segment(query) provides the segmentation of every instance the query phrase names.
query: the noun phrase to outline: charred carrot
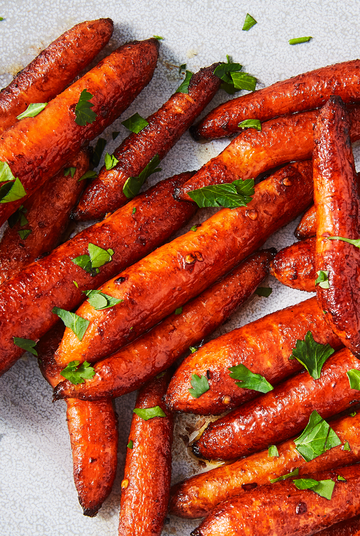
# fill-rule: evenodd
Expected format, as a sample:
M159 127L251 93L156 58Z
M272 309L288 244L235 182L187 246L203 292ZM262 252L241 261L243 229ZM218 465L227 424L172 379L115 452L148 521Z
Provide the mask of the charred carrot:
M89 157L87 151L81 150L78 155L69 162L69 168L60 170L58 174L44 184L42 188L38 190L24 202L16 216L17 221L6 229L0 244L0 284L16 274L43 254L51 251L59 242L60 238L68 224L70 213L84 187L84 181L78 181L89 168Z
M270 273L285 285L302 291L315 292L315 281L317 277L315 269L315 238L310 238L295 243L279 251L271 263L271 268Z
M268 272L269 261L272 257L272 251L267 250L254 254L220 282L215 284L150 331L111 356L96 364L94 377L82 384L74 385L70 381L65 381L58 385L55 391L55 398L75 397L91 400L96 400L105 397L117 397L136 389L141 385L167 368L172 364L191 346L196 344L209 335L227 319L239 305L243 303L252 293Z
M284 163L295 160L303 160L311 158L314 144L314 134L313 129L320 111L316 110L282 117L268 121L262 124L262 130L248 129L241 133L226 147L224 151L204 165L195 175L178 193L179 199L190 200L187 192L218 183L230 183L235 180L253 178L261 173ZM351 126L350 133L352 142L360 139L360 106L350 107Z
M311 299L268 315L209 342L185 359L175 373L170 383L166 397L167 403L172 410L203 414L219 414L257 396L258 392L248 389L239 388L229 374L229 368L242 364L255 373L265 376L271 384L276 384L302 368L297 360L289 360L297 340L303 340L307 332L311 331L316 341L322 344L328 343L334 348L340 348L342 344L325 322L323 314L315 299ZM206 376L208 380L209 390L197 398L192 397L189 391L194 373L199 377Z
M104 165L99 175L88 187L84 193L74 214L75 218L79 220L87 220L99 218L108 212L112 212L127 202L128 198L122 190L129 177L137 177L156 155L161 160L187 129L210 101L220 87L221 80L213 74L216 64L209 67L202 69L191 77L187 93L177 92L156 112L146 119L147 125L140 132L131 134L115 151L114 155L118 162L114 168L108 171Z
M355 517L336 524L332 526L317 533L318 536L360 536L360 516Z
M48 103L44 110L35 117L23 119L1 135L0 142L0 161L8 164L14 177L19 178L28 196L41 186L47 177L52 176L77 152L84 143L96 137L124 111L151 79L157 62L159 42L155 39L150 39L145 41L126 44L116 50L63 92ZM17 200L0 204L0 226L23 203L24 198ZM82 98L91 99L86 101L95 116L79 121L77 108L81 95L86 90Z
M348 349L344 348L329 358L323 366L320 379L315 380L305 371L286 381L269 392L246 404L234 410L225 416L210 424L198 441L194 444L193 449L196 455L211 459L218 459L231 460L264 449L269 445L284 440L301 431L306 425L312 411L316 410L324 419L346 409L354 402L360 399L360 391L350 387L347 372L351 369L360 370L360 362Z
M106 400L91 402L74 399L67 399L67 420L73 459L73 466L74 480L80 504L82 506L84 515L92 517L96 515L104 501L110 494L116 473L117 463L117 447L118 443L117 420L112 401ZM53 360L53 355L64 331L63 324L59 323L43 337L37 346L38 357L41 370L46 380L54 387L64 378L60 375L61 370Z
M0 286L0 319L2 343L0 350L0 374L8 369L24 351L13 343L13 337L37 340L45 334L59 318L51 312L54 306L69 310L77 306L85 297L82 291L96 288L127 266L131 265L165 241L172 233L180 228L196 211L191 204L176 201L173 196L174 190L192 175L186 172L160 183L135 199L101 222L86 229L64 244L59 246L48 256L27 267L23 271ZM89 255L89 243L106 250L112 250L111 260L96 270L82 268L73 262L78 256Z
M160 536L166 516L170 491L171 467L171 449L173 430L173 420L171 412L166 408L163 398L171 374L167 371L165 374L152 380L141 389L137 399L131 426L124 473L124 478L121 485L122 489L119 528L119 536L128 536L132 535L141 536Z
M59 364L65 365L70 361L74 360L94 362L112 353L114 348L122 346L156 324L160 320L197 295L260 246L270 234L290 220L306 206L311 196L311 180L306 177L302 165L294 165L280 171L256 186L252 201L245 207L241 207L233 210L223 209L203 223L196 232L191 231L160 248L100 287L100 291L123 301L113 307L103 310L96 310L86 301L77 311L78 315L90 322L81 342L71 330L67 329L55 358Z
M358 83L360 71L360 60L354 60L325 67L296 76L286 80L277 82L265 88L234 99L219 106L213 110L192 129L192 135L197 140L204 139L209 140L231 135L242 130L238 124L247 119L257 119L265 121L278 116L295 112L300 112L320 107L324 104L331 95L340 95L346 103L356 102L360 101L360 95Z
M30 64L17 74L10 84L0 92L0 134L16 123L18 115L25 111L28 106L33 103L47 103L66 88L72 81L94 58L107 43L112 35L113 23L111 19L99 19L91 21L86 21L76 25L62 35L43 50Z
M360 237L359 229L360 201L353 157L349 137L350 124L346 109L339 98L331 97L327 104L323 107L315 128L314 173L314 201L317 217L315 270L323 272L327 275L328 288L317 284L317 298L321 307L327 312L326 319L333 330L353 353L360 357L360 319L359 315L360 295L357 283L360 260L360 251L356 246L340 240L328 240L327 237L340 237L357 241Z
M360 441L359 437L360 423L360 415L356 413L354 417L347 417L331 422L331 428L337 435L342 444L326 451L322 454L308 462L300 455L293 440L289 440L277 446L276 456L271 456L268 449L237 461L211 470L192 477L177 484L172 487L169 507L170 513L186 518L193 518L204 517L218 504L234 496L242 494L262 485L269 484L271 479L275 479L293 471L295 467L299 469L299 478L306 474L334 469L334 468L355 463L360 459ZM344 450L343 446L347 442L351 446L350 450Z
M305 213L295 231L295 237L301 240L309 238L316 236L316 210L313 204Z
M308 489L300 489L294 485L298 479L287 480L270 485L262 486L250 492L231 499L217 506L198 528L191 533L192 536L237 536L241 534L245 536L290 536L295 534L299 536L308 536L328 527L335 523L349 519L360 513L360 504L358 500L360 489L360 465L353 465L335 470L313 474L308 476L316 481L333 480L335 485L330 500ZM338 475L345 480L338 480Z

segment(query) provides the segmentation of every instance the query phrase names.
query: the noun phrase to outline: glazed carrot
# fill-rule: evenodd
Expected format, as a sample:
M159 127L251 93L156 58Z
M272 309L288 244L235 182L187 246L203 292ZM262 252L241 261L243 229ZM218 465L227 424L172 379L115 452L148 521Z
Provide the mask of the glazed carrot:
M172 487L169 506L170 513L186 518L193 518L204 517L218 504L236 495L242 494L262 485L269 484L271 479L275 479L291 472L295 467L299 469L299 477L316 472L329 470L346 465L356 463L360 458L360 440L359 436L360 424L360 415L356 413L355 417L347 417L330 422L331 426L339 438L342 444L324 452L319 456L308 462L298 453L293 438L277 446L279 456L270 456L268 449L237 461L194 476L177 484ZM347 440L352 450L344 450L343 446Z
M285 285L302 291L315 292L315 281L317 277L315 269L315 238L310 238L295 243L279 251L271 263L270 273Z
M162 243L194 215L195 209L192 204L179 202L174 199L173 194L175 189L192 175L189 173L183 173L160 183L135 199L101 222L86 229L64 244L57 247L50 255L30 265L17 275L0 286L0 320L2 343L0 350L0 374L8 369L24 351L13 344L13 337L18 337L36 340L43 336L55 323L59 318L51 312L54 306L69 310L77 306L85 297L82 291L96 288L120 271L140 259ZM82 268L72 262L76 257L89 254L88 248L89 242L106 250L110 248L115 252L111 261L100 268L100 272L93 276Z
M307 536L318 532L322 529L329 527L336 522L344 521L360 514L360 504L358 499L360 491L360 465L353 465L335 470L313 474L309 477L318 481L331 479L336 483L330 500L327 499L308 489L300 490L295 487L294 479L260 487L250 492L228 500L218 505L199 527L192 532L191 536L237 536L241 534L245 536L284 536ZM345 481L338 481L339 474Z
M64 177L64 168L54 177L48 181L44 185L25 201L19 215L19 219L14 226L6 228L0 244L0 284L16 274L41 255L51 251L59 242L60 238L68 224L70 213L84 187L84 181L78 181L89 167L89 156L87 151L81 150L78 155L69 162L69 167L76 168L73 178L70 172ZM26 223L22 219L22 214L26 218Z
M0 137L0 161L5 162L10 166L13 176L19 178L28 196L42 185L46 178L55 174L80 148L86 142L96 137L124 111L151 79L157 62L159 42L155 39L150 39L145 41L126 44L116 50L68 88L48 103L45 109L35 117L22 119ZM75 109L85 88L91 95L92 110L96 115L94 121L83 126L76 123ZM23 203L24 199L0 204L0 226Z
M170 491L171 467L171 449L173 430L173 420L171 412L166 408L163 398L171 374L167 372L154 379L143 387L139 393L135 408L144 410L158 407L161 411L162 416L157 416L146 420L134 413L131 426L124 473L124 478L121 485L122 489L119 528L119 536L160 536L166 516Z
M348 349L344 348L329 358L323 366L320 379L315 380L305 371L282 383L273 390L234 410L225 416L210 424L198 441L193 445L193 450L198 456L217 459L230 460L264 449L269 445L284 440L301 431L306 425L311 414L314 409L325 419L348 408L352 403L360 399L360 391L350 387L347 371L351 369L360 369L360 362Z
M316 236L316 210L313 204L305 213L295 231L295 237L301 240L309 238Z
M113 23L111 19L99 19L92 21L86 21L76 25L62 35L43 50L30 64L17 74L10 84L0 92L0 134L16 123L18 115L25 111L30 103L47 103L66 88L70 83L94 58L107 43L112 35Z
M315 534L319 536L360 536L360 515L355 517L336 524Z
M130 134L115 151L114 155L119 161L113 169L107 170L104 165L99 175L88 187L84 193L74 214L75 219L82 220L98 219L108 212L112 212L127 202L128 198L123 192L123 187L128 178L137 176L157 154L161 160L184 133L213 97L219 88L221 81L213 72L217 64L200 70L200 71L192 76L188 89L188 93L176 92L170 98L159 110L147 118L148 125L139 132Z
M183 361L171 380L166 397L167 404L174 411L182 411L200 414L219 414L257 396L258 392L248 389L239 388L229 374L229 368L242 363L253 372L265 376L271 384L275 384L303 368L297 360L288 360L298 340L303 340L307 332L311 331L316 341L322 344L328 343L334 348L339 349L341 345L340 341L326 324L323 314L315 299L311 299L268 315L209 342ZM210 389L198 398L191 397L189 390L193 374L207 377Z
M192 134L195 140L205 139L209 140L230 135L242 131L238 124L246 119L257 119L264 121L281 115L308 110L322 106L331 95L340 95L346 103L356 102L360 101L360 95L358 82L360 71L360 60L354 60L325 67L296 76L286 80L277 82L265 88L234 99L219 106L213 110L192 129Z
M234 311L240 305L253 293L257 286L267 274L272 252L267 249L251 256L236 269L222 280L216 283L182 308L181 312L172 315L160 324L108 358L98 363L94 367L96 373L94 377L82 384L74 385L70 381L65 381L58 385L55 391L55 398L76 397L91 400L96 400L105 397L117 397L136 389L146 381L155 376L170 366L192 345L196 344L209 335L227 319Z
M280 171L256 186L252 201L245 207L241 207L233 210L223 209L203 223L196 232L191 231L163 246L102 286L100 290L104 293L124 301L108 309L96 311L87 300L76 313L90 322L81 342L71 330L67 329L55 357L59 364L64 365L73 360L94 362L110 354L154 325L177 308L197 295L265 242L267 237L294 217L307 205L311 196L311 180L306 178L303 166L294 164L286 169Z
M314 201L317 217L315 272L322 271L327 272L329 288L317 285L317 298L321 307L327 312L326 320L345 345L360 358L360 294L357 283L360 260L360 250L353 245L339 240L327 240L328 236L343 237L350 239L359 239L360 198L358 194L358 186L349 137L349 120L345 107L339 98L331 97L327 104L323 107L315 128L314 173Z
M230 183L235 180L253 178L261 173L284 163L295 160L303 160L311 158L314 144L314 134L313 129L319 114L318 110L280 117L262 124L262 130L248 129L239 134L218 156L212 159L201 168L194 176L178 193L179 198L186 200L191 200L187 194L189 191L214 184L225 183ZM360 106L349 107L351 119L351 141L360 140Z
M67 399L67 420L73 459L73 469L75 486L78 493L78 498L84 514L91 517L96 515L105 499L109 496L115 478L117 465L117 447L118 443L117 420L112 401L108 400L93 402L83 401L76 399ZM47 381L54 387L64 378L60 374L61 370L53 360L53 355L64 331L63 325L59 322L41 340L36 347L41 371Z

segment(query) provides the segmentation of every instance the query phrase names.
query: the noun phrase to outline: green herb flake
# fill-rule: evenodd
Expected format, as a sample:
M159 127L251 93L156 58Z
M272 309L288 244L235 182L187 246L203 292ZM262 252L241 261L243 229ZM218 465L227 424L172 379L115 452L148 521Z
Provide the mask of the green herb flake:
M271 457L279 457L279 453L277 448L276 445L270 445L268 449L268 456Z
M2 17L0 17L0 21L6 20Z
M88 243L88 249L92 268L98 268L108 263L112 260L112 256L114 255L114 251L110 248L106 250L94 244Z
M242 30L244 31L247 31L257 24L257 21L248 13L247 12L244 23Z
M123 192L126 197L130 199L136 196L139 192L142 186L150 175L156 172L161 171L161 168L156 167L160 164L160 159L157 153L137 177L129 177L125 183L123 188Z
M160 379L165 376L166 372L166 370L160 373L156 376L156 379Z
M185 78L181 84L176 91L176 93L181 93L188 94L189 90L189 86L193 73L190 71L186 70L186 74Z
M233 81L231 77L231 73L240 71L242 69L242 65L238 63L235 63L231 61L230 56L227 56L227 63L222 63L216 67L213 74L215 75L227 84L233 86Z
M107 309L116 305L123 302L123 299L118 299L103 293L98 290L86 290L88 291L83 291L88 298L90 305L96 310L102 310Z
M306 369L315 380L320 378L322 368L326 360L334 353L334 349L328 344L323 345L314 341L312 333L308 330L304 341L297 340L296 344L296 348L293 349L292 354L289 359L293 359L296 358Z
M128 444L127 443L127 448L132 449L133 449L133 440L130 440Z
M132 411L136 414L141 418L146 421L156 417L166 417L165 413L160 406L155 406L155 407L143 409L144 408L136 408Z
M64 176L66 177L70 175L71 175L72 179L74 176L76 171L76 167L67 167L69 168L64 168Z
M274 479L270 479L270 482L273 484L280 481L283 481L294 476L298 476L299 474L299 468L297 468L292 471L292 472L289 473Z
M327 422L315 411L313 411L310 416L308 424L300 436L296 439L294 441L296 449L303 458L308 462L323 454L326 451L337 446L341 445L341 441L335 432L331 428Z
M313 38L310 36L306 36L304 37L294 38L289 40L289 44L292 45L294 45L310 41Z
M10 182L6 184L0 188L0 203L4 203L13 202L21 199L26 196L26 192L20 180L17 177L14 182Z
M320 496L329 500L331 499L333 491L335 486L335 482L330 479L326 480L317 481L313 479L310 478L306 479L297 479L293 481L296 488L300 490L304 490L308 489L316 493Z
M78 125L82 126L93 123L96 120L97 114L90 109L95 105L89 101L93 98L93 95L85 89L81 93L79 100L75 108L75 121Z
M32 232L32 230L31 229L28 229L24 230L19 230L18 232L19 236L22 240L26 240L26 239Z
M351 369L347 372L348 380L349 378L350 388L353 389L360 390L360 371L356 369Z
M122 125L126 127L127 129L136 134L143 130L149 124L146 119L142 117L137 113L136 113L126 120L122 122Z
M262 297L266 297L266 298L270 296L272 292L272 288L268 287L258 287L255 291L254 293L259 296Z
M135 208L137 207L133 207L132 212L132 214L135 214L137 209Z
M241 72L234 72L236 73L231 73L231 77L233 82L233 84L236 90L243 90L254 91L256 86L257 81L255 77L252 76L247 73Z
M342 481L346 482L346 479L340 475L338 475L337 478L338 481Z
M47 105L47 103L31 103L24 112L17 116L17 120L20 120L24 118L31 118L37 116Z
M191 380L190 382L192 386L192 389L188 388L190 395L194 398L198 398L203 394L209 390L210 388L207 377L205 375L200 377L196 374L192 374Z
M181 64L179 67L179 74L183 74L181 73L187 70L186 69L187 65L185 64Z
M78 182L82 181L83 180L96 178L98 175L95 171L91 170L89 170L79 178Z
M75 385L85 383L85 380L90 379L95 375L95 371L93 367L86 361L80 364L81 363L77 360L71 362L62 370L60 374L65 378Z
M164 40L164 38L160 36L156 35L153 35L153 39L154 38L158 40Z
M244 389L249 389L264 393L266 393L274 389L273 387L262 375L251 372L244 364L240 364L229 368L230 372L230 377L240 381L235 383L237 386Z
M256 119L249 119L243 121L238 124L238 127L243 129L252 128L257 129L255 130L260 131L262 130L262 126L260 120Z
M345 441L345 442L342 448L343 451L351 451L350 445L348 441Z
M200 208L209 207L215 207L236 208L246 206L252 199L255 192L254 187L254 179L247 179L245 180L236 180L231 183L212 185L188 192L188 194Z
M88 320L81 317L73 313L57 307L52 308L52 313L56 314L63 322L65 326L72 330L77 337L81 342L87 329L90 323Z
M12 228L19 222L21 227L26 225L29 223L25 215L28 211L24 206L25 205L22 205L9 217L8 222L9 227Z
M13 337L13 340L14 344L22 349L31 353L35 356L39 356L36 350L35 349L36 343L37 342L30 339L26 339L15 337Z
M319 285L322 288L327 289L330 287L328 279L328 273L330 272L321 270L319 271L317 271L317 276L318 276L315 281L315 285Z
M76 288L79 288L79 285L78 284L74 279L73 282Z
M110 155L109 153L106 153L105 158L105 166L107 170L111 170L112 169L116 166L119 161L114 155Z
M197 348L192 346L191 347L190 345L189 350L192 354L196 352L197 350Z
M183 309L183 307L180 307L176 309L174 313L176 315L180 315L182 313Z
M120 132L115 131L113 132L112 133L112 139L115 140L119 134Z
M11 171L10 167L6 162L0 161L0 182L4 182L13 181L16 179Z
M351 244L359 248L360 248L360 239L350 239L342 237L330 236L326 237L327 240L337 240L346 242Z
M353 412L352 412L348 415L351 417L355 417L357 414L357 412L355 411Z
M191 231L196 232L198 228L198 225L195 225L191 227L190 230Z
M105 148L106 144L106 139L102 138L99 138L93 150L93 153L91 159L91 163L93 167L97 167L100 163L101 157Z

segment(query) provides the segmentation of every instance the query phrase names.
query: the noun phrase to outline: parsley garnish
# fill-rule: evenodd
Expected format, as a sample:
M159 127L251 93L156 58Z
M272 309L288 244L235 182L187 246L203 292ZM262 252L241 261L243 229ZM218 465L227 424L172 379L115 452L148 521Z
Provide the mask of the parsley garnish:
M194 74L190 71L186 70L186 74L185 78L181 84L176 91L176 93L183 93L188 94L188 90L191 79L193 75Z
M257 129L255 130L261 131L262 128L260 120L256 119L249 119L243 121L238 124L238 127L243 129L252 128Z
M160 36L154 35L153 34L153 38L157 39L158 40L164 40L164 38Z
M18 233L21 239L24 240L31 234L32 230L28 229L24 230L19 230Z
M79 178L78 182L89 178L90 179L96 178L98 175L95 171L89 170Z
M292 45L298 44L301 43L310 41L313 38L310 36L305 36L307 37L294 38L289 40L289 44Z
M91 243L89 243L88 246L89 255L82 255L72 259L72 262L82 268L93 276L100 272L99 268L104 265L111 261L114 253L112 249L105 250L102 248Z
M308 477L307 479L297 479L293 481L296 488L300 490L304 490L308 489L329 500L331 499L335 484L335 482L330 479L326 480L317 481Z
M103 310L114 306L124 301L123 299L118 299L103 293L98 290L86 290L88 291L83 291L88 298L90 305L96 310Z
M71 362L62 370L60 374L65 378L75 385L79 384L84 383L86 379L91 379L95 375L95 371L93 367L86 361L80 364L81 363L77 360Z
M315 281L315 285L319 285L322 288L327 289L330 287L328 279L328 273L330 272L321 270L319 271L317 271L317 278Z
M348 380L349 378L350 388L353 389L360 390L360 371L356 369L351 369L347 372Z
M123 188L123 192L126 197L130 199L136 196L139 192L142 186L148 177L152 174L161 170L162 169L157 167L161 161L157 153L137 177L129 177L125 183Z
M191 380L190 382L193 388L192 389L188 389L191 396L195 398L199 398L199 397L210 389L210 388L207 377L205 376L201 376L201 377L196 374L192 374Z
M276 445L270 445L268 449L268 456L271 457L279 457L279 453L277 448Z
M270 296L272 292L272 288L268 287L258 287L255 291L254 293L259 296L264 297L268 297Z
M230 373L230 377L240 381L235 383L237 386L246 389L251 389L259 392L266 393L273 390L273 386L262 376L259 374L252 373L244 364L240 364L236 366L229 367Z
M195 353L197 350L197 348L195 347L190 346L189 349L191 353Z
M74 279L73 282L76 288L79 288L79 285L78 284Z
M338 475L337 478L338 481L342 481L346 482L346 479L340 475Z
M0 182L6 182L15 180L15 178L12 172L11 171L10 167L6 162L0 161Z
M296 358L306 369L314 379L319 379L321 374L321 370L326 360L334 353L334 349L328 344L323 345L314 341L312 333L308 330L304 341L297 340L296 344L296 348L294 348L292 354L288 359L292 359Z
M75 108L75 121L78 125L82 126L93 123L96 120L97 114L90 109L94 106L90 101L94 96L85 89L81 93L79 100Z
M247 12L244 23L242 30L245 31L247 31L255 25L257 24L257 21L248 13Z
M235 208L245 206L252 200L252 195L254 195L254 179L248 179L244 180L236 180L231 183L212 185L188 192L188 194L200 208L209 207L218 207Z
M155 406L155 407L143 409L144 408L136 408L132 411L136 414L141 418L146 421L151 419L155 417L166 417L165 413L160 406Z
M181 64L179 67L179 74L182 74L183 71L187 71L186 70L187 65L185 64Z
M256 86L257 81L255 77L252 76L247 73L239 72L235 72L231 74L231 79L232 77L233 84L236 90L243 90L254 91Z
M299 474L299 468L294 469L291 473L289 473L274 479L270 479L270 481L272 484L277 482L285 480L294 476L298 476Z
M360 239L350 239L342 237L333 236L329 236L325 238L327 239L334 240L338 240L342 241L347 242L359 248L360 248Z
M176 309L174 313L176 315L180 315L182 313L183 309L183 307L180 307Z
M31 118L37 116L47 105L47 103L31 103L24 112L17 116L17 120L20 120L27 117Z
M14 182L9 182L4 185L0 188L0 203L6 203L16 201L26 196L26 192L19 178L16 178Z
M133 440L130 440L128 444L127 443L127 448L132 449L133 449Z
M22 349L31 353L36 356L38 356L38 354L36 350L35 349L36 343L37 342L29 339L25 339L16 337L13 337L13 340L14 344Z
M76 167L67 167L69 168L64 168L64 175L65 177L71 175L72 179L73 178L76 171Z
M22 204L9 218L8 221L9 227L12 228L20 221L20 225L21 227L26 225L29 223L25 215L28 211Z
M199 226L195 225L191 227L190 230L191 231L196 232L198 228L198 227Z
M217 76L223 81L220 88L224 90L229 94L234 94L236 91L233 81L231 77L231 73L238 71L242 69L242 64L232 62L232 61L229 55L226 55L227 63L223 63L219 65L215 68L214 73Z
M105 158L105 166L107 170L111 170L112 169L116 166L119 161L114 155L110 155L109 153L106 153Z
M93 167L97 167L100 163L101 157L106 145L106 140L103 138L99 138L97 141L95 148L93 149L93 153L91 159L91 163Z
M83 338L85 333L90 322L88 320L81 317L73 313L57 307L52 308L52 313L56 314L63 322L65 326L72 330L77 337L81 341Z
M294 440L296 447L296 449L303 458L308 462L314 459L322 454L326 451L341 444L341 442L336 433L332 430L327 422L315 411L313 411L310 416L308 424L300 436Z
M342 449L344 451L351 451L351 449L348 441L345 441L345 442Z
M349 416L354 417L358 414L357 413L355 410L353 413L352 411L349 415Z
M131 117L121 123L126 127L126 128L132 132L137 134L138 133L145 128L149 124L146 119L142 118L138 113L133 114Z

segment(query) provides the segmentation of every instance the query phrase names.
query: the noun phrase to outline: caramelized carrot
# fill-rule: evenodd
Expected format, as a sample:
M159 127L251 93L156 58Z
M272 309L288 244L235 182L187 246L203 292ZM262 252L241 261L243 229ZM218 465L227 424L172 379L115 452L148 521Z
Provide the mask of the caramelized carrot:
M123 301L110 309L95 310L87 300L76 313L90 322L81 342L71 330L66 329L63 339L55 357L58 363L64 365L73 360L94 362L112 353L115 348L119 348L151 327L184 303L198 294L264 243L268 236L297 215L308 203L311 196L311 182L303 166L295 164L280 171L256 186L253 198L247 207L241 207L233 210L223 209L203 223L196 232L192 231L168 243L123 272L120 276L109 281L100 287L100 291Z
M313 204L305 213L295 231L295 237L301 240L309 238L316 236L316 210Z
M360 515L353 518L339 523L338 523L315 534L319 536L360 536Z
M315 269L315 238L308 238L310 239L300 241L279 251L271 263L271 268L270 273L285 285L302 291L315 292L315 281L317 277Z
M112 35L113 23L111 19L99 19L92 21L86 21L76 25L62 35L43 50L30 64L17 74L10 84L0 92L0 134L16 123L18 115L25 111L30 103L47 103L66 88L71 81L87 66L107 43Z
M22 119L0 137L0 160L8 164L14 176L19 178L27 194L31 194L45 182L46 178L54 175L80 148L86 142L96 137L124 111L151 79L157 62L159 42L155 39L150 39L145 41L126 44L116 50L68 88L48 103L45 109L35 117ZM92 110L96 115L95 121L82 126L76 123L75 109L85 88L91 95ZM23 203L24 199L0 204L0 226Z

